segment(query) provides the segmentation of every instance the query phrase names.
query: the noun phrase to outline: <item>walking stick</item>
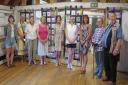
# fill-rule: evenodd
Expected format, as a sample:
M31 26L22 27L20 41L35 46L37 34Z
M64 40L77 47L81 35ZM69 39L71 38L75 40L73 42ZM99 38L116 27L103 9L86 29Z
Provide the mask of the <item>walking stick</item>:
M94 78L94 59L95 55L94 46L93 47L93 80Z

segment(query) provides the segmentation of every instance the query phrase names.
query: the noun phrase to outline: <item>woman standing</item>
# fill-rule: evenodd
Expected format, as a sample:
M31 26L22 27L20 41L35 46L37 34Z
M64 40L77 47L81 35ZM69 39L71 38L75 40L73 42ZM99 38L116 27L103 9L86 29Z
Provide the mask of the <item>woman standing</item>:
M92 32L92 28L90 24L89 23L89 19L88 15L84 15L83 17L83 21L81 25L80 32L80 40L81 46L80 50L81 54L80 61L81 59L81 66L82 66L80 70L81 72L81 73L85 74L86 72L86 67L88 60L88 56L87 58L88 51L90 47L91 41Z
M25 32L26 33L27 45L28 49L27 47L28 53L28 62L29 60L28 65L30 65L33 60L34 65L35 63L36 65L36 60L37 46L37 26L34 21L34 16L31 16L30 19L30 23L26 25Z
M96 68L95 75L98 76L96 77L100 79L102 77L103 67L103 47L101 42L103 34L104 34L105 30L105 28L103 26L103 19L102 18L98 18L97 21L97 28L96 28L92 38L92 42L94 46L95 54L96 64Z
M68 56L69 54L68 59L68 63L67 67L68 69L72 69L72 61L73 59L76 46L76 41L77 43L76 38L77 40L77 34L78 30L76 25L74 24L75 20L75 17L71 16L70 15L70 19L69 23L67 23L65 34L66 34L66 44L68 52Z
M41 22L38 27L37 31L38 39L38 54L40 58L40 65L45 64L46 64L46 57L48 53L48 36L49 38L48 34L49 30L47 29L49 29L46 23L46 17L42 16L40 20ZM42 58L43 55L43 60Z
M14 49L16 45L16 38L17 34L16 25L14 25L14 21L15 21L13 16L11 14L8 19L8 23L9 22L5 27L4 29L5 35L5 43L6 53L7 65L8 67L13 66L13 61L14 53Z
M18 47L18 55L22 57L22 62L23 60L23 58L25 54L24 50L25 46L24 48L25 43L24 38L25 40L25 32L24 34L25 29L25 25L26 25L25 21L25 17L20 17L20 22L19 22L17 27L18 29L17 28L18 32L18 43L17 41Z
M61 45L62 45L63 34L62 29L63 31L63 26L61 22L62 19L60 15L56 16L56 23L54 27L55 31L55 48L57 56L56 55L56 59L57 63L56 61L56 65L57 67L60 63L59 59L60 59L62 47Z

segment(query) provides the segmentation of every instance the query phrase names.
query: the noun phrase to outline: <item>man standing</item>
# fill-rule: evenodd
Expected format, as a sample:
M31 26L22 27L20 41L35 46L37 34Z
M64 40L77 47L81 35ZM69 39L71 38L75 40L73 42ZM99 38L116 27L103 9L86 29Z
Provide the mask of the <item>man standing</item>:
M103 40L102 41L104 49L104 62L105 72L106 78L103 79L103 81L110 81L108 82L109 84L110 85L116 85L117 69L117 64L119 60L121 46L122 44L122 37L123 39L122 33L122 29L120 25L116 22L116 17L117 19L116 13L111 13L110 18L110 23L107 28L103 36Z

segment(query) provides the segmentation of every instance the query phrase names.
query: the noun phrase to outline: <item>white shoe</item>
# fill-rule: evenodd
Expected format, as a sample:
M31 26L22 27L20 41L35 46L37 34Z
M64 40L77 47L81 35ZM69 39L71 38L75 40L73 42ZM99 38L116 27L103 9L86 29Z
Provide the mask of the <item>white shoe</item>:
M68 63L67 68L70 69L70 64L69 65Z
M73 67L71 63L70 65L70 69L74 68Z
M43 61L40 61L40 65L43 65Z
M57 62L56 65L57 66L59 66Z
M31 61L30 62L29 60L28 65L31 65Z
M36 60L34 60L33 63L36 64Z
M42 63L45 65L46 65L46 62Z

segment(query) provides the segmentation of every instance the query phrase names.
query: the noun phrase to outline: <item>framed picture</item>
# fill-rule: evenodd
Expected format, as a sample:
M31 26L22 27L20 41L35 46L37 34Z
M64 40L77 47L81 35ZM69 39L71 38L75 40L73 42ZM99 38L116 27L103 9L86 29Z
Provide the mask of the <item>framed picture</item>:
M76 11L74 10L72 10L71 13L71 15L76 15Z
M76 22L80 22L79 23L81 22L81 17L79 16L76 17Z
M70 15L70 10L67 10L66 13L66 15Z

